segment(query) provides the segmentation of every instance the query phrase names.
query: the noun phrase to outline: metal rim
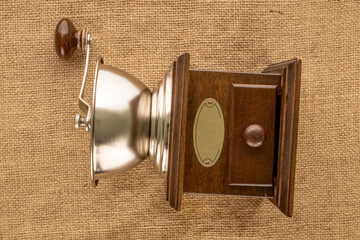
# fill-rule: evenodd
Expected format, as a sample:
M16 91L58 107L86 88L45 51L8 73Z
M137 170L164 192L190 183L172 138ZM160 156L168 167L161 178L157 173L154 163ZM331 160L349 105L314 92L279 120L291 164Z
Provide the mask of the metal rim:
M172 92L172 83L173 69L171 68L166 77L165 88L165 99L166 97L165 106L165 115L164 122L165 120L164 127L164 146L162 163L161 170L161 174L164 175L167 173L168 163L168 154L169 142L170 128L171 112Z
M170 126L171 107L172 95L172 80L173 70L171 65L170 70L165 74L164 79L160 81L157 88L153 91L152 102L151 121L150 142L150 147L149 156L150 160L154 162L154 166L157 171L163 176L167 174L168 160L168 154Z
M95 169L94 162L94 152L93 154L94 146L94 125L95 109L97 82L99 66L100 62L102 64L104 64L104 61L102 57L99 57L96 64L95 74L94 78L93 97L92 101L92 106L91 113L92 111L91 118L91 138L90 145L91 165L91 182L93 187L96 187L98 183L98 180L94 179L94 167Z

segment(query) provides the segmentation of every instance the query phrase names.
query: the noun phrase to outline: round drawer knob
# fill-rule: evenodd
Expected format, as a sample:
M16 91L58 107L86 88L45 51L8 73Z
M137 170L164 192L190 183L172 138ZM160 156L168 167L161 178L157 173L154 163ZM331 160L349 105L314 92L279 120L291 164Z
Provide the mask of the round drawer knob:
M246 143L249 147L256 148L262 146L265 140L265 131L263 127L257 124L251 124L245 129L244 134L244 139Z

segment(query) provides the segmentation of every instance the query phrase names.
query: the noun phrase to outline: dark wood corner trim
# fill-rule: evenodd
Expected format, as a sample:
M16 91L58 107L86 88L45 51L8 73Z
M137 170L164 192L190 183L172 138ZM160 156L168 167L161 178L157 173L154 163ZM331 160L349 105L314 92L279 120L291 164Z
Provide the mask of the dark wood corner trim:
M172 91L172 108L171 121L169 147L169 161L167 183L167 199L172 207L177 211L181 210L182 197L183 193L184 177L185 146L186 132L187 113L189 77L190 57L188 52L179 57L175 63L175 67Z
M298 129L299 107L300 89L301 73L302 61L299 59L293 59L291 60L271 65L262 72L267 73L282 73L281 94L280 126L279 133L279 142L277 174L274 198L270 199L285 215L291 217L293 212L294 194L295 167L296 159L296 152Z

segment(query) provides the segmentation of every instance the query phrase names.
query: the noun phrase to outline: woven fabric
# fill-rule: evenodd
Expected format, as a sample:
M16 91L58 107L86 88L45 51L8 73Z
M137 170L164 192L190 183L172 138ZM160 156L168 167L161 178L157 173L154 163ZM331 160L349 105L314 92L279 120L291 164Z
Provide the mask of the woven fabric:
M181 239L245 238L304 239L360 239L360 99L359 95L360 87L360 5L359 1L203 1L38 1L22 1L9 0L0 2L0 51L2 72L0 82L0 238L7 239L146 239L150 238ZM191 68L196 69L259 72L270 64L297 57L303 58L294 212L293 218L286 218L269 200L224 196L185 195L182 212L176 213L165 200L164 182L155 171L149 159L133 170L114 178L101 181L95 190L90 185L89 133L74 129L74 115L79 112L77 98L80 89L85 59L84 53L77 51L69 61L61 61L56 55L53 42L55 25L63 17L70 17L77 29L88 28L93 39L90 61L90 76L84 98L91 100L91 84L96 58L102 54L106 63L129 72L151 87L156 85L173 60L187 50L191 55Z

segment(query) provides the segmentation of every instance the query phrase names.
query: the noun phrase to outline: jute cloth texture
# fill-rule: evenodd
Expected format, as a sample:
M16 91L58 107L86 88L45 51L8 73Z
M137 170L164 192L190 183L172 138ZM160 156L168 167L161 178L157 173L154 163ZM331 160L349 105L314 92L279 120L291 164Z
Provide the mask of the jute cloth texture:
M0 238L7 239L233 239L241 238L280 239L360 239L360 124L359 120L360 92L360 1L119 1L4 1L0 3L0 53L1 59L0 102ZM79 112L77 99L83 74L85 54L79 51L68 61L61 61L56 55L53 42L55 25L63 17L70 17L77 29L88 28L93 39L87 88L85 94L87 100L91 100L93 74L97 57L102 54L106 63L131 73L152 88L162 79L171 62L187 50L191 53L191 69L260 72L270 64L297 57L303 59L294 213L293 218L286 218L269 200L225 196L185 195L182 212L176 213L165 200L164 182L155 171L151 162L147 160L133 170L114 178L101 181L97 188L93 189L90 183L90 156L89 147L90 135L84 131L74 129L74 115Z

